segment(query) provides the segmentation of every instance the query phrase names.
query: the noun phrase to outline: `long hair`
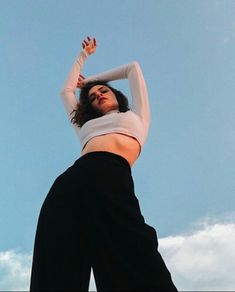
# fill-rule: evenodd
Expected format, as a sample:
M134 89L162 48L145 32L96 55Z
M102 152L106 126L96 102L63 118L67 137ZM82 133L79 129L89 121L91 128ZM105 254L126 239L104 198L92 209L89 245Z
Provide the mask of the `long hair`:
M97 112L92 106L88 98L88 94L90 90L93 86L99 85L103 85L109 87L107 88L111 89L115 96L119 105L119 111L121 112L125 112L129 110L128 100L126 96L120 91L116 89L109 85L109 83L105 81L91 81L93 82L89 82L83 87L82 87L79 98L79 101L75 110L73 110L71 114L75 112L71 120L72 124L76 124L80 127L82 127L87 121L103 116L103 114Z

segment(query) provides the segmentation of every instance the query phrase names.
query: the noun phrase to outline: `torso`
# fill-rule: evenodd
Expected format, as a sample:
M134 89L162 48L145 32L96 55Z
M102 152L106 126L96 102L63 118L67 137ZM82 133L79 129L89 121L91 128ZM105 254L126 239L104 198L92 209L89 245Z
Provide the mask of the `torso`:
M81 155L83 155L90 152L99 151L106 151L114 153L119 155L123 157L129 162L130 166L132 166L138 157L140 152L140 145L138 141L134 138L133 137L118 133L109 133L111 134L107 134L95 137L89 140L87 144L85 146L81 153Z

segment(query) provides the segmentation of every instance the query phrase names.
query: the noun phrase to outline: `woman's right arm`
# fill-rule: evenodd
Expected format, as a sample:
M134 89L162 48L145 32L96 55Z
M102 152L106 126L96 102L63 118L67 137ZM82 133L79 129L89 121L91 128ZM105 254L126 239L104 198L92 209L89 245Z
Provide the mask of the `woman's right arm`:
M80 73L87 58L85 51L82 51L79 55L75 63L74 63L65 83L63 88L61 92L61 97L65 107L66 111L70 118L72 118L72 112L76 109L78 102L76 98L76 95L77 83Z
M72 68L69 74L62 90L61 91L61 97L63 101L66 111L70 118L71 119L75 113L73 112L77 107L78 102L76 98L76 91L79 77L81 76L81 71L88 56L94 53L96 49L96 42L95 37L93 40L88 37L86 41L85 39L82 44L83 49L80 53L72 67Z

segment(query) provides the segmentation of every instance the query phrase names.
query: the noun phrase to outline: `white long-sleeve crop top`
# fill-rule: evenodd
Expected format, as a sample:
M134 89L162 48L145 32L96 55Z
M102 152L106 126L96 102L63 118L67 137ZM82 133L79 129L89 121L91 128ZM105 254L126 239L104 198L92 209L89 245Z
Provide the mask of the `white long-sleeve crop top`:
M147 90L144 78L139 64L135 60L135 62L120 66L114 69L89 77L84 80L85 83L96 80L101 81L110 81L124 79L128 79L132 98L132 104L127 112L119 112L115 110L110 111L101 117L89 120L81 128L77 124L73 124L74 128L80 139L81 149L83 149L87 142L94 137L111 133L119 133L130 136L136 139L142 148L146 140L150 123L150 113ZM77 101L76 96L77 82L87 56L86 52L83 50L78 57L72 68L70 73L61 92L61 96L67 113L71 119L73 116L72 112L77 106L78 101Z

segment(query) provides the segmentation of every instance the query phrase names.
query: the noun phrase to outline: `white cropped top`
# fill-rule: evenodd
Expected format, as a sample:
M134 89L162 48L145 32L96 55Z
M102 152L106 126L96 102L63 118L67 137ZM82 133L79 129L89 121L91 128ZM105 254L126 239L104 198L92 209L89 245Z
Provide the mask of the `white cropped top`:
M115 110L111 110L101 117L89 120L81 127L73 123L74 128L80 139L82 150L87 142L94 137L111 133L119 133L130 136L136 139L142 147L146 140L150 123L150 113L147 90L144 78L140 67L137 62L131 62L133 63L126 64L106 72L94 75L84 80L85 83L96 80L101 81L110 81L122 79L128 79L132 98L132 104L129 111L125 112L119 112ZM61 92L61 96L68 115L69 115L70 119L73 117L72 111L76 109L78 101L77 101L76 96L77 82L87 56L86 52L83 50L80 54L75 62L64 86Z

